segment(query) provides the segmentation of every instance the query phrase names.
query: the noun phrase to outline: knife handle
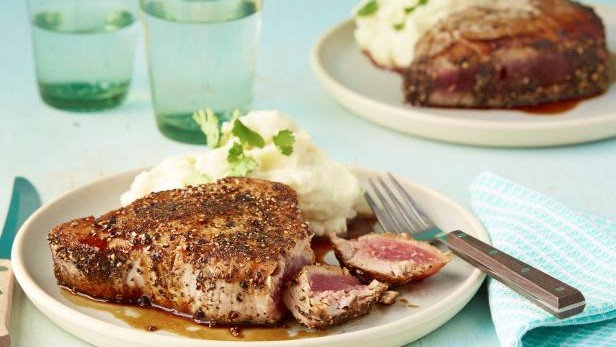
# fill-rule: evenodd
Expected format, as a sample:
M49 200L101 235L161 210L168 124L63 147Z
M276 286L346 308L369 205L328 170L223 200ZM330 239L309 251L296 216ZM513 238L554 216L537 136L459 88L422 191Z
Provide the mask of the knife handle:
M14 281L14 277L10 260L4 259L0 259L0 347L10 347L10 337L9 333L10 329L10 321L12 304L12 300Z
M440 239L450 248L453 253L507 286L558 318L562 319L582 312L585 306L585 299L581 292L573 287L473 237L461 231L453 231Z

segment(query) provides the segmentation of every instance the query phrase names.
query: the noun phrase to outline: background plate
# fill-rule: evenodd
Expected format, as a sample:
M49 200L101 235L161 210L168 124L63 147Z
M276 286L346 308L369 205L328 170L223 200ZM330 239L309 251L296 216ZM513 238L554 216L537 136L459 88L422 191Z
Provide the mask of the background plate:
M131 327L108 312L74 304L61 294L53 273L51 255L46 238L48 232L54 225L78 217L101 214L111 209L119 207L119 197L129 186L138 171L132 171L103 179L78 188L39 209L21 228L14 243L12 258L15 275L27 296L47 317L72 334L94 345L104 347L131 346L135 347L174 346L192 347L221 346L333 346L399 346L424 336L450 319L472 298L485 276L481 272L456 258L435 276L402 290L402 296L419 307L411 308L399 302L389 307L378 308L367 316L330 330L327 336L293 340L257 342L243 341L223 341L191 339L163 331L149 332ZM489 238L478 220L464 208L442 195L408 180L401 179L402 183L415 195L420 205L439 227L445 230L461 229L486 242ZM358 168L353 168L362 181L378 172Z
M426 108L414 107L404 103L401 88L401 79L397 74L376 68L360 50L353 39L354 23L350 20L333 28L318 41L312 53L311 62L316 75L327 90L342 105L363 118L383 126L399 131L432 139L463 144L508 147L530 147L572 144L598 140L616 136L616 86L612 85L606 94L583 101L571 110L557 115L535 115L513 110L477 110ZM616 74L616 9L608 7L598 7L597 11L606 26L608 45L612 52L611 59L612 76Z

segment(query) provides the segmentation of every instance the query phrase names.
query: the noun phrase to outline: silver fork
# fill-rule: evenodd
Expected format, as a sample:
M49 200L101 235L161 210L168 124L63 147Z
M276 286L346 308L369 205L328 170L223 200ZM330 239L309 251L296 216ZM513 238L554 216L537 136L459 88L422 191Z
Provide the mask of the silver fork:
M447 233L440 230L424 212L419 207L409 193L392 174L387 173L389 184L381 177L372 178L368 180L372 193L367 190L364 195L383 230L395 233L408 233L416 239L447 247L456 255L490 276L498 280L556 317L562 319L582 312L585 306L585 299L580 291L537 269L479 240L468 234L458 230Z

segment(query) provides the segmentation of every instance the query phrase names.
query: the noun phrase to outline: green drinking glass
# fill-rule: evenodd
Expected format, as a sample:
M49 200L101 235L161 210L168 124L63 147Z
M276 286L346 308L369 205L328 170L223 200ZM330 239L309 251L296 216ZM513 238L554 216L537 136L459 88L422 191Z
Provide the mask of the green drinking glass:
M261 0L139 0L144 22L152 100L158 128L164 136L180 142L202 144L206 140L192 116L195 111L208 108L224 118L230 116L234 110L247 113L252 102L258 40L259 36Z
M136 1L126 0L28 0L32 30L34 58L40 95L44 102L53 107L60 109L81 112L102 110L118 106L126 97L131 81L137 27L135 23Z

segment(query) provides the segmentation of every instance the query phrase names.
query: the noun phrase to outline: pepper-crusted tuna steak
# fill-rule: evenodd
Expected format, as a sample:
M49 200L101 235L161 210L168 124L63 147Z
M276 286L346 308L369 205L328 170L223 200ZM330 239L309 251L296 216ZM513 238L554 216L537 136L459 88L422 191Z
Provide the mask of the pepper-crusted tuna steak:
M403 284L424 279L438 272L452 257L450 252L443 253L428 243L414 240L406 234L395 234L387 233L381 234L371 233L354 240L345 240L330 233L330 239L333 245L336 257L341 264L350 270L352 274L361 279L365 284L375 279L388 284L397 285Z
M606 91L609 86L609 55L606 44L605 31L601 20L591 8L569 0L495 0L491 5L470 7L450 15L425 33L415 46L415 57L409 69L403 72L405 97L411 104L429 106L491 108L507 108L540 104L592 96Z
M365 315L378 303L385 297L385 303L390 305L398 293L387 291L387 285L375 280L367 285L362 284L359 280L351 275L348 270L335 266L323 264L305 266L290 282L283 296L284 303L298 321L308 327L320 329L335 325L341 324L351 319Z
M270 324L279 321L287 312L282 302L282 286L306 264L314 262L314 255L310 247L311 234L297 205L296 193L286 185L257 179L230 177L205 185L154 193L127 206L107 213L98 218L92 217L78 219L53 227L48 236L53 256L55 274L59 284L99 299L124 302L147 302L193 316L195 320L212 323L231 323Z

